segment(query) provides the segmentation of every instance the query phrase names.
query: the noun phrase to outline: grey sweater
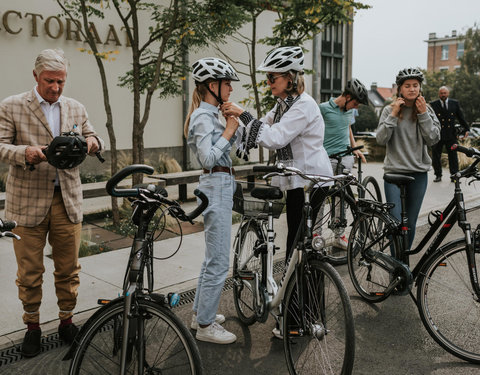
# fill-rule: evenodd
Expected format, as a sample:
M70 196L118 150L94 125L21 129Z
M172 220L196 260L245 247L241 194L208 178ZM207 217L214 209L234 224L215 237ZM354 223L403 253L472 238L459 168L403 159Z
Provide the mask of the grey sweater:
M422 114L418 114L416 123L411 119L412 111L412 107L402 107L402 120L391 115L392 110L392 106L386 106L382 112L376 134L376 139L378 144L386 146L386 155L384 161L384 168L385 172L394 173L402 173L425 172L429 170L431 166L431 159L428 154L427 150L427 146L432 146L440 140L440 124L435 114L431 108L427 105L427 112Z

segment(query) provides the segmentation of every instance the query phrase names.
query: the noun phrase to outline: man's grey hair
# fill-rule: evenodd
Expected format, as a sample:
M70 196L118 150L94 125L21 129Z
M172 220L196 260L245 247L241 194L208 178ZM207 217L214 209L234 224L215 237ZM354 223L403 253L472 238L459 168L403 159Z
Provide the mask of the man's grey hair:
M34 72L39 76L44 70L49 71L67 71L68 61L65 57L63 49L45 49L38 55L35 61L35 65Z
M439 88L439 92L441 90L447 90L448 93L450 90L447 86L442 86Z

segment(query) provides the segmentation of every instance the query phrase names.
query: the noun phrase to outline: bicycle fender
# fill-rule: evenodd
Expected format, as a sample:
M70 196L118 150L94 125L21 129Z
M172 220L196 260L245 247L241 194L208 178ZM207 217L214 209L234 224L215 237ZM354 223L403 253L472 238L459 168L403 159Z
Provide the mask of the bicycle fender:
M465 237L461 237L450 241L443 245L439 247L428 257L426 261L424 261L422 266L420 269L418 274L423 273L426 266L430 264L432 258L436 256L438 252L442 252L465 241ZM417 280L415 280L415 287L417 284Z
M73 359L73 355L80 341L80 339L91 323L93 321L106 309L110 308L113 304L123 303L124 298L123 296L115 299L109 302L108 304L104 305L95 312L82 326L73 341L68 351L62 359L62 361Z

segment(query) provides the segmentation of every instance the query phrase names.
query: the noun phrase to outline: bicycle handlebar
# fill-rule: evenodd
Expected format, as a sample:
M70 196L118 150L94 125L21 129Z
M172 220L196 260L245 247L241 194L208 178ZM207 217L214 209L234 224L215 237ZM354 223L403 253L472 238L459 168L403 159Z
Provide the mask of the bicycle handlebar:
M181 220L191 222L205 210L209 203L208 197L198 189L195 189L194 193L201 201L200 205L196 207L193 211L187 214L183 209L179 207L178 203L163 196L162 195L141 187L127 188L117 189L116 185L126 177L134 173L141 173L152 174L154 170L151 166L139 164L131 165L124 168L118 172L107 182L106 187L107 193L112 196L119 197L139 197L144 194L149 197L153 198L157 201L167 205L176 207L174 211L175 216Z
M139 188L123 189L117 189L116 186L119 182L128 176L135 173L144 173L150 175L154 172L154 168L150 166L141 164L133 164L125 167L110 178L106 185L106 190L109 195L116 197L137 197L139 194Z
M476 149L472 147L470 147L468 148L457 144L453 144L451 147L451 150L464 153L466 155L469 157L477 156L480 157L480 152Z
M17 225L18 224L14 221L4 220L0 219L0 232L10 231L16 227Z
M343 151L330 155L329 154L329 158L336 158L340 157L345 156L352 153L357 150L364 148L364 145L358 145L360 146L352 147L347 147L347 149Z

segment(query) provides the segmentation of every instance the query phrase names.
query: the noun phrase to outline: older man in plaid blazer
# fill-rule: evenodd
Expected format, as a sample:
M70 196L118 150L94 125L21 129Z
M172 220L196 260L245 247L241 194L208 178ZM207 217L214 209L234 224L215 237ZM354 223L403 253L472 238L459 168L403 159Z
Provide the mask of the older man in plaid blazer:
M28 326L22 347L22 354L30 357L39 354L41 333L39 310L42 296L43 252L47 237L52 247L52 256L55 268L54 275L60 322L59 331L60 338L68 343L72 342L78 328L72 323L73 310L76 305L80 266L78 260L82 215L82 192L79 167L59 170L48 164L42 150L57 136L64 132L73 131L83 135L86 139L90 156L103 148L103 141L98 137L89 121L85 107L75 100L61 95L66 80L68 63L61 50L43 50L36 59L33 74L37 84L31 91L9 97L0 103L0 160L10 164L6 188L5 218L16 221L18 225L14 232L22 237L20 241L13 241L18 267L16 282L24 309L23 321Z

